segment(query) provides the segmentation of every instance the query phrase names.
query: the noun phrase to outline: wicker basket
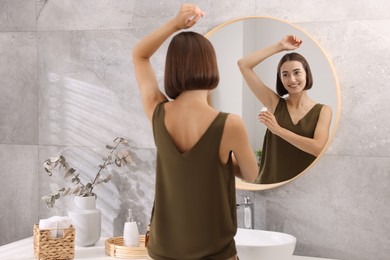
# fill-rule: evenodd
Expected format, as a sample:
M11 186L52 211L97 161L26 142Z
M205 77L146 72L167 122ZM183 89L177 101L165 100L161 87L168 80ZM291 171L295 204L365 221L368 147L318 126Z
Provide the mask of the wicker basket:
M147 254L147 250L145 246L145 237L144 235L140 235L139 247L132 247L124 246L123 243L123 237L114 237L106 240L105 243L105 251L108 256L116 257L117 258L138 259L146 258Z
M34 226L34 254L37 259L48 260L58 259L65 260L73 259L75 254L74 246L75 236L75 230L73 226L63 229L57 229L59 230L63 230L63 237L59 238L51 238L51 229L44 229L40 230L38 225L36 223Z

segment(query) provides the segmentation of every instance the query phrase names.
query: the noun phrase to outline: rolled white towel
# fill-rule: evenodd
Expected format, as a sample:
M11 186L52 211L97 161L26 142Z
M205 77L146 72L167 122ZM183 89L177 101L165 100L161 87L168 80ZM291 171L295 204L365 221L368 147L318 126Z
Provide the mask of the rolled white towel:
M56 217L58 225L57 226L58 230L57 231L57 237L63 237L63 232L65 228L69 228L71 224L71 221L69 217L67 216L58 216Z
M50 229L51 236L52 238L56 238L57 236L57 220L53 217L46 219L41 219L39 222L39 229L41 230L46 229Z
M63 229L65 228L69 228L71 224L70 218L66 216L54 216L47 219L41 219L39 222L39 227L41 230L44 229L51 229L51 237L54 238L59 238L63 237Z

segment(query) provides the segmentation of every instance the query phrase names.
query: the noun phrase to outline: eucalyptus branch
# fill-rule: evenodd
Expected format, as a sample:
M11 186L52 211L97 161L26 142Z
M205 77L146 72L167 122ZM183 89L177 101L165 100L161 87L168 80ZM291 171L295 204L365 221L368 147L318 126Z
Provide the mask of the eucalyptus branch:
M100 174L101 170L105 168L107 163L112 157L113 152L116 150L121 143L119 142L112 150L109 155L104 162L103 165L100 165L100 168L98 172L95 177L95 178L92 183L92 185L94 185L97 179ZM106 148L111 149L108 147L112 147L108 145L106 145ZM114 142L116 140L115 138Z
M104 168L108 171L108 166L114 164L119 167L129 163L133 162L128 151L116 152L120 145L128 145L128 140L121 137L117 137L112 141L116 144L115 146L107 145L106 146L107 149L111 150L107 157L108 158L103 158L103 164L99 165L99 169L93 181L86 184L82 183L79 177L80 174L75 172L77 171L74 168L70 167L63 155L59 155L48 159L44 162L44 168L47 174L51 177L55 170L58 166L59 170L64 167L64 179L71 177L71 182L76 186L73 188L68 187L66 188L62 188L48 195L42 197L46 204L49 208L54 206L56 200L61 197L69 195L82 196L97 196L92 191L95 186L102 183L107 183L112 179L112 175L108 174L106 178L101 178L101 173ZM111 160L115 157L114 161Z

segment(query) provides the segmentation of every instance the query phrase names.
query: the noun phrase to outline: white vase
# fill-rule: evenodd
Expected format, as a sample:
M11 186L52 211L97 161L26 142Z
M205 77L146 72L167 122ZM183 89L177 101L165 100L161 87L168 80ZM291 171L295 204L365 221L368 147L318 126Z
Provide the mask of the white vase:
M84 247L96 245L94 244L99 241L101 234L101 211L98 209L96 209L96 197L94 196L85 197L75 196L74 199L74 206L73 210L69 211L68 214L74 227L76 232L75 237L75 241L76 245Z

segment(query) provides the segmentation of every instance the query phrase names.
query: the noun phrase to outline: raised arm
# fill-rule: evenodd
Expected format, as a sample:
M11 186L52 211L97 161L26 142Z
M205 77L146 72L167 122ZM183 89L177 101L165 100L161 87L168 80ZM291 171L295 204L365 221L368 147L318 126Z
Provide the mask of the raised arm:
M254 94L264 106L266 106L273 114L280 98L277 93L270 88L264 84L260 77L254 72L253 68L269 57L277 53L288 50L293 50L299 48L302 42L298 37L292 35L288 35L278 42L263 49L259 50L244 57L238 61L238 65L243 76L246 82Z
M151 65L150 59L152 56L158 49L171 35L180 30L192 27L205 13L193 4L183 4L180 9L177 15L159 28L142 39L133 49L133 61L137 83L140 91L144 111L151 122L155 107L159 103L167 99L163 93L159 89L155 73Z

